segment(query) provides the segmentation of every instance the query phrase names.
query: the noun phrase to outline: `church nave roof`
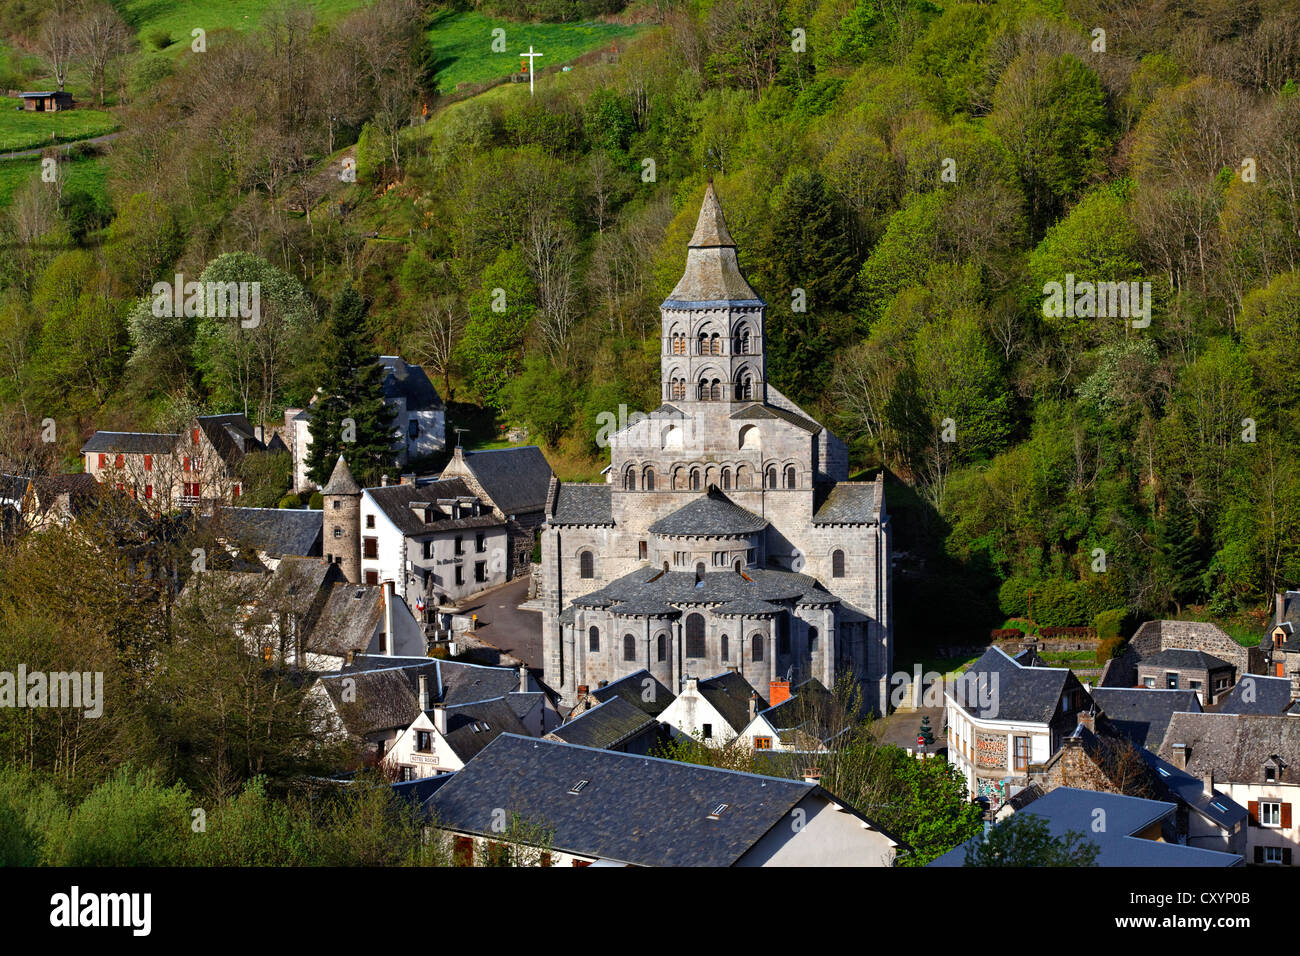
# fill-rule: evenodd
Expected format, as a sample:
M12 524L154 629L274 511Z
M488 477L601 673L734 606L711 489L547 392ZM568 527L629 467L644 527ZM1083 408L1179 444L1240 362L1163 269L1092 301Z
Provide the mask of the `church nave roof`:
M740 535L752 534L763 530L768 524L766 519L734 503L722 491L712 486L705 494L650 525L649 530L652 534L677 536Z

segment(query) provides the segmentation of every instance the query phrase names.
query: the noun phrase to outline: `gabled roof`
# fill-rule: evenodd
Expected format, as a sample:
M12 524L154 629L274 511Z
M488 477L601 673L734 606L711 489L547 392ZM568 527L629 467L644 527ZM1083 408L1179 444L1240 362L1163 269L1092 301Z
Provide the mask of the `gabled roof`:
M741 675L734 671L728 671L714 677L698 681L698 691L713 707L735 732L740 733L750 722L750 701L756 694L755 711L767 710L766 699Z
M444 405L434 386L421 366L409 364L397 356L380 356L379 361L385 370L382 386L385 399L391 401L400 397L405 399L408 412L441 410Z
M716 535L745 535L757 533L767 527L768 520L734 503L721 490L711 486L706 493L651 524L649 530L651 534L681 536Z
M449 746L458 758L466 762L472 759L502 733L514 733L526 735L527 731L509 703L503 697L446 706L447 732L444 736Z
M811 738L825 744L841 734L851 722L834 697L818 679L810 678L791 689L791 696L780 703L761 711L757 716L762 717L775 729L783 743L796 744L803 738Z
M820 432L823 426L812 420L795 412L772 405L755 402L740 409L729 416L733 420L749 421L766 420L779 420L784 421L812 434Z
M1127 688L1093 687L1090 693L1095 703L1099 706L1116 730L1138 748L1159 746L1172 715L1179 712L1198 712L1202 709L1196 691L1185 689Z
M1070 831L1081 833L1099 848L1095 864L1100 867L1219 867L1242 865L1242 858L1237 855L1133 836L1172 815L1176 808L1176 804L1096 791L1060 787L1038 798L1018 813L1033 815L1045 821L1051 835L1059 837ZM963 866L968 848L983 837L975 837L938 858L928 865L938 867ZM1097 810L1105 811L1106 827L1098 832L1094 826Z
M466 466L497 508L508 515L544 510L552 471L541 450L536 445L511 448L460 452Z
M813 784L507 734L498 737L425 804L441 826L460 832L489 836L494 810L503 809L530 824L550 831L550 847L556 851L633 865L654 866L732 866L809 796L827 796L824 790ZM709 815L723 804L726 808L712 820Z
M274 556L317 556L321 555L322 515L320 511L294 509L222 507L215 512L213 519L219 533L239 543Z
M617 694L584 711L576 717L556 728L547 735L547 739L597 748L612 748L652 728L658 727L658 722L655 718Z
M350 651L366 650L384 615L383 588L345 583L335 583L329 586L329 592L320 614L306 639L305 648L307 652L343 657Z
M670 690L650 674L648 670L642 668L590 692L590 696L602 702L619 697L653 717L657 717L674 700L674 696Z
M1235 666L1231 663L1199 650L1179 649L1172 648L1163 650L1149 657L1141 659L1138 663L1138 668L1153 667L1164 667L1186 669L1198 669L1211 670Z
M1236 825L1245 821L1248 816L1247 810L1227 795L1216 789L1207 795L1203 780L1179 769L1148 750L1140 748L1139 753L1169 795L1183 802L1217 825L1231 832Z
M555 526L593 525L610 527L614 524L612 512L612 488L608 483L594 484L558 483L552 514L548 515L548 523Z
M1274 677L1259 675L1243 675L1229 694L1222 699L1214 709L1216 713L1273 715L1285 713L1292 704L1292 685L1289 677Z
M356 481L347 465L343 455L340 455L326 484L322 489L322 495L360 495L362 491L361 487Z
M365 494L405 537L417 537L449 531L483 529L502 526L504 522L484 502L478 516L451 517L450 505L440 507L437 500L466 499L470 502L477 501L477 497L463 479L451 478L425 484L400 484L366 489ZM412 504L427 503L432 505L431 520L427 524Z
M1264 763L1276 755L1292 767L1300 767L1300 718L1290 715L1247 715L1203 713L1199 714L1174 714L1157 753L1162 759L1172 762L1176 744L1186 745L1187 772L1196 778L1213 771L1233 782L1262 782Z
M223 461L229 466L238 464L247 453L265 450L263 445L257 438L253 428L244 415L240 414L196 416L196 423Z
M81 453L144 454L166 455L172 452L180 438L179 434L169 433L121 432L97 431L82 446Z
M646 565L614 580L604 587L574 599L573 604L578 606L617 609L621 603L650 601L679 608L702 605L715 606L716 613L756 614L780 611L779 603L824 605L837 603L839 599L825 590L815 578L800 573L766 569L749 569L742 574L731 570L705 571L702 575L692 571L663 571Z
M844 524L873 524L879 521L880 504L878 491L881 486L878 482L837 482L813 515L813 525Z
M1062 668L1023 667L996 647L991 647L962 675L965 680L978 681L979 693L972 689L964 694L964 710L979 719L1043 723L1050 722L1057 710L1060 699L1071 677L1070 670ZM989 702L988 706L983 705L986 698Z

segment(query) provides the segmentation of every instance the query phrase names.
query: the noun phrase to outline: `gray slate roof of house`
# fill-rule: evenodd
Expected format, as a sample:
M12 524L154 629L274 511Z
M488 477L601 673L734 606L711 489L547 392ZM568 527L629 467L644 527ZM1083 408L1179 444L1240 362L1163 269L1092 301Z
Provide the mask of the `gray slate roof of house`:
M1202 709L1196 692L1188 689L1124 688L1094 687L1089 693L1118 732L1139 748L1159 746L1172 715L1178 712L1198 712Z
M657 720L622 697L615 695L580 714L576 717L551 731L546 738L573 744L604 749L616 746L659 725Z
M616 579L598 590L574 599L574 604L585 607L616 607L621 602L650 600L680 608L693 605L726 605L743 601L786 602L819 604L836 603L838 599L825 590L816 579L799 573L764 569L753 569L740 574L732 570L707 571L698 577L694 571L665 571L645 566Z
M379 626L384 613L382 587L337 583L330 586L329 594L319 616L306 640L306 651L344 658L349 650L365 650Z
M1062 694L1071 675L1067 668L1023 667L997 648L989 648L962 676L975 675L970 680L978 680L979 693L972 691L965 693L966 710L974 716L984 719L1046 723L1055 715ZM990 701L989 707L982 704L985 698Z
M774 405L759 403L754 403L738 410L729 417L733 420L779 420L784 421L812 434L816 434L822 430L822 425L800 414Z
M96 453L148 454L166 455L172 452L180 438L179 434L167 433L119 432L105 431L97 431L82 445L81 454Z
M275 556L321 556L322 516L320 511L292 509L223 507L217 512L215 519L219 532L240 543Z
M1300 718L1290 715L1247 715L1203 713L1199 714L1174 714L1158 752L1162 759L1172 761L1176 743L1187 746L1187 772L1196 778L1213 771L1219 780L1264 783L1264 763L1276 755L1292 768L1300 768Z
M444 736L449 746L459 759L467 762L472 759L503 733L514 733L527 735L527 731L509 703L504 698L495 698L446 706L447 732Z
M1247 810L1227 795L1216 789L1211 794L1206 794L1203 780L1183 771L1146 749L1139 749L1139 754L1170 794L1196 810L1217 825L1231 832L1235 825L1245 821L1248 816Z
M264 451L264 446L257 438L253 427L243 414L224 414L220 415L197 416L196 421L199 427L225 463L231 466L238 464L244 456L254 451Z
M608 483L590 484L560 483L557 490L553 514L548 516L548 523L557 526L587 525L610 526L614 524L612 512L612 488Z
M483 529L502 526L504 522L493 513L485 501L482 505L480 515L457 518L441 517L425 523L419 513L410 506L416 502L434 502L440 498L477 498L463 479L451 478L425 484L400 484L366 489L366 494L405 537L420 537L448 531Z
M1176 804L1103 792L1061 787L1039 797L1018 813L1029 814L1044 819L1051 834L1058 837L1072 830L1082 833L1100 848L1095 863L1100 867L1220 867L1241 865L1242 859L1237 855L1136 837L1132 835L1163 819L1176 809ZM976 837L935 859L929 867L963 867L968 847L983 838ZM1105 810L1106 830L1097 833L1093 827L1096 809Z
M1281 620L1270 619L1259 646L1262 651L1267 652L1273 650L1273 639L1272 632L1280 623L1291 636L1300 633L1300 592L1289 590L1282 595L1282 607ZM1287 640L1286 649L1292 649L1294 637Z
M442 826L461 832L489 835L494 810L501 808L551 832L550 847L559 852L643 866L732 866L807 797L826 793L813 784L505 734L497 738L425 804ZM715 821L707 817L722 803L728 806ZM581 781L586 781L577 794L570 791Z
M784 701L760 712L777 731L783 742L796 743L801 735L814 738L823 743L828 743L832 738L840 735L849 725L850 721L834 697L818 679L810 678L791 689L791 696Z
M722 674L699 681L697 686L701 696L707 700L736 733L742 730L750 723L749 708L751 699L758 691L742 676L732 670ZM767 709L766 698L759 693L755 705L756 713Z
M878 483L874 482L838 482L831 489L826 498L817 509L812 519L813 525L844 524L871 524L877 522L880 504L877 498Z
M675 698L669 689L650 674L648 670L642 668L604 686L591 691L590 695L600 701L607 701L617 696L637 707L650 716L657 717Z
M1285 713L1293 702L1291 681L1289 677L1274 677L1259 675L1243 675L1229 694L1222 699L1214 709L1216 713L1239 714L1275 715Z
M541 450L536 445L512 448L462 452L463 459L479 483L497 507L508 515L544 510L552 471Z
M1175 649L1165 649L1149 657L1139 660L1138 668L1155 667L1164 667L1184 669L1198 669L1211 670L1235 666L1228 662L1199 650Z
M745 535L757 533L767 527L768 520L734 503L718 488L710 488L706 493L651 524L648 529L652 534L676 536L724 535Z
M379 356L379 362L386 369L382 385L385 398L391 400L401 397L405 399L408 412L437 410L444 407L443 402L429 378L421 366L409 364L397 356Z

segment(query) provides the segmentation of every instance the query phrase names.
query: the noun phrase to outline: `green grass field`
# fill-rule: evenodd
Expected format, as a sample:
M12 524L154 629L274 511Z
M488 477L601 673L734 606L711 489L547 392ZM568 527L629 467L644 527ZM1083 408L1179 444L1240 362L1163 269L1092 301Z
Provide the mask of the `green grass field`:
M82 188L102 197L104 193L107 169L102 159L95 157L80 157L63 162L60 167L63 173L65 189ZM40 179L40 158L0 160L0 210L7 207L16 191L28 182Z
M219 29L245 29L257 26L270 5L264 0L114 0L114 4L125 21L135 29L145 49L158 49L153 41L155 34L166 33L172 42L164 48L174 52L189 50L193 29L202 28L210 35ZM364 5L364 0L305 0L322 22L330 22Z
M644 27L590 22L571 24L521 23L493 19L475 12L455 12L438 15L429 29L429 41L434 53L438 84L441 91L450 93L461 83L482 83L503 77L520 70L518 53L532 47L544 56L537 61L539 71L568 62L585 53L617 42L620 49ZM493 31L496 27L505 30L505 52L492 52Z
M18 100L2 99L0 105L0 153L39 147L89 138L112 132L119 124L113 115L95 110L79 109L49 113L24 111L11 108Z

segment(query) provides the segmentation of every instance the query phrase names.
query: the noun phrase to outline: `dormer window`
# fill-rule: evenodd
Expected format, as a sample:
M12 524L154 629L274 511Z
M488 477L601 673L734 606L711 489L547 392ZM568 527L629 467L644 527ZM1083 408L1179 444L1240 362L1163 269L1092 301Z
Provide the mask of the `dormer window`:
M1271 765L1266 765L1264 769L1265 771L1265 782L1275 782L1277 778L1277 768Z

